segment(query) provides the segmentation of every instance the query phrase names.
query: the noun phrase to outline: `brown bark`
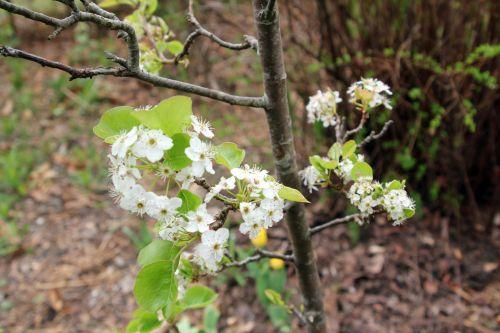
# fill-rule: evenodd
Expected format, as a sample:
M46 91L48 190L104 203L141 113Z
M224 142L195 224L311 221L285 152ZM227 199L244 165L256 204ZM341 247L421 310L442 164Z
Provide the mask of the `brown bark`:
M286 74L284 66L282 46L277 5L272 8L265 8L269 1L263 0L253 0L254 12L254 18L258 33L259 48L264 77L265 92L267 100L266 113L270 131L273 151L278 177L284 185L294 188L300 188L301 186L297 168L289 107L287 99ZM305 218L305 209L303 204L295 204L287 213L287 225L294 252L295 262L304 304L308 333L326 333L326 327L320 283L315 256L312 247L309 227Z

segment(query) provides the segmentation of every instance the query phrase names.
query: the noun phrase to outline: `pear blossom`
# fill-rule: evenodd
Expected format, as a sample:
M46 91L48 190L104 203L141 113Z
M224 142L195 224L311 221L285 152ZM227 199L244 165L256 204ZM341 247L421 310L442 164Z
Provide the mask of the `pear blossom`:
M308 119L308 123L313 123L316 121L321 121L324 127L335 126L338 120L337 117L337 103L340 103L342 100L338 91L333 91L329 89L325 92L318 90L317 93L309 98L309 101L306 107Z
M350 97L350 102L356 104L356 103L367 104L371 108L373 108L382 105L391 111L392 108L389 97L393 94L389 86L377 79L371 78L363 78L359 81L354 83L348 88L347 92Z
M267 228L271 227L274 223L282 220L284 215L283 212L284 204L283 200L279 199L279 198L274 200L265 198L267 199L262 200L259 207L263 211L264 221L263 226Z
M302 180L304 185L305 185L311 194L313 191L317 191L318 189L317 185L325 180L321 177L321 176L320 172L314 167L311 165L300 171L299 170L299 175Z
M147 202L147 193L143 187L135 183L128 191L123 193L123 196L120 201L120 205L123 209L128 210L141 216L146 212Z
M148 215L155 219L159 221L166 221L170 219L174 215L177 213L177 209L182 205L182 200L177 197L169 198L165 196L159 196L153 193L149 192L147 207L147 211Z
M213 175L215 172L212 165L212 161L214 154L212 147L210 144L203 141L196 137L192 137L190 140L190 146L185 149L186 156L193 161L191 170L194 177L201 177L205 171Z
M229 230L226 228L221 228L215 231L213 230L209 230L203 233L201 239L201 243L206 246L209 250L210 256L213 256L216 262L220 262L224 254L225 245L228 240L229 236Z
M196 211L192 211L188 212L186 216L188 220L187 224L185 228L187 232L199 232L203 233L209 230L210 226L215 220L214 216L208 212L205 204L203 204L198 207Z
M173 142L171 138L163 134L162 130L142 130L137 141L132 147L131 150L134 155L140 158L144 157L153 163L158 161L162 159L165 151L170 150L173 146Z
M207 138L213 138L214 134L212 130L211 125L209 122L204 120L200 117L199 117L192 115L191 118L191 124L194 132L199 135L200 134L206 137Z
M220 181L214 186L210 188L209 192L206 195L204 201L206 203L210 201L222 191L225 190L233 190L236 186L236 180L234 176L233 176L226 179L225 177L221 177Z
M112 145L111 150L112 155L117 157L121 159L124 159L130 147L135 144L138 138L138 127L133 127L130 131L120 134Z
M385 194L381 200L384 208L393 222L394 225L402 224L403 221L407 219L405 211L415 211L415 204L413 200L409 197L406 191L402 189L392 190Z
M257 237L262 229L264 228L263 222L264 222L263 216L258 215L262 215L262 211L253 211L248 215L247 216L247 220L239 226L239 230L242 234L246 234L251 239L253 239Z

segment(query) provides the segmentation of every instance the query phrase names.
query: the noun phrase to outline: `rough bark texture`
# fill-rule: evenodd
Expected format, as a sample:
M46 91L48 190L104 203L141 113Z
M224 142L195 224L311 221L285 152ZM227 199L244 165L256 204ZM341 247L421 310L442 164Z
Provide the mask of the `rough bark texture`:
M265 92L268 101L266 111L278 176L281 182L287 186L297 188L301 187L297 169L293 137L287 97L286 76L284 65L278 12L277 8L266 9L267 0L253 0L255 24L257 28L260 54L264 75ZM323 306L323 300L315 257L312 247L309 228L305 218L305 210L303 204L294 204L287 213L287 224L294 251L295 261L305 308L305 314L308 324L308 332L313 333L322 333L327 332Z

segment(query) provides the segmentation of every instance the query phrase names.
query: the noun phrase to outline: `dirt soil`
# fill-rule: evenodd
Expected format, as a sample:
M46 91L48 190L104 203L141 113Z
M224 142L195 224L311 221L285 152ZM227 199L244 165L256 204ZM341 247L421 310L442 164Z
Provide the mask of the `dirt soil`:
M137 271L136 258L137 250L122 230L125 225L137 231L139 220L116 207L106 193L106 184L98 184L89 188L74 182L72 175L83 166L68 152L72 145L98 147L100 155L105 156L105 146L92 136L90 129L98 117L98 113L86 114L83 118L66 94L65 105L70 106L63 117L53 117L50 109L36 114L36 121L31 120L29 130L40 134L33 141L45 139L55 143L42 164L36 166L30 176L30 189L26 197L16 205L12 215L30 228L18 251L0 259L0 277L7 282L0 288L0 296L14 304L8 309L0 309L0 322L5 332L115 332L123 329L136 306L132 294L134 276ZM430 212L424 212L424 217L401 227L393 227L380 218L361 228L360 240L354 244L347 227L341 226L316 236L315 242L331 332L392 332L396 333L417 332L472 332L483 333L500 332L500 275L498 266L500 233L500 215L495 228L487 234L456 235L452 227L460 221L444 219ZM228 138L249 149L247 153L254 162L269 162L265 117L261 112L229 107L196 99L194 105L211 111L203 113L211 120L222 119L217 128L226 130ZM220 332L275 332L257 299L252 284L242 287L217 286L220 295L217 305L221 313ZM120 104L143 105L153 103L174 93L155 89L143 84L116 79L99 79L98 84L103 87L102 109ZM56 74L46 69L26 64L25 77L30 76L28 86L41 96L48 93L44 81ZM0 109L5 117L17 101L3 82L0 94ZM333 217L326 203L315 203L311 209L315 216L314 223L324 222ZM51 53L42 41L21 45L47 54ZM288 267L290 289L298 294L294 269ZM75 135L73 127L66 125L70 119L77 119L84 131ZM2 59L0 63L0 77L8 77L13 74ZM72 48L72 44L61 38L57 45L62 49ZM221 116L227 110L237 121ZM283 224L273 234L284 235ZM302 331L294 321L293 332ZM49 107L43 99L38 105ZM269 246L278 246L277 241Z

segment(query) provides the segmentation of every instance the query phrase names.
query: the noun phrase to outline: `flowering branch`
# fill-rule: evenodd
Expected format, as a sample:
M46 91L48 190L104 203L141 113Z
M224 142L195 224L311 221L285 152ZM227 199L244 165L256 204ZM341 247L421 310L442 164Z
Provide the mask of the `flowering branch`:
M258 44L254 36L244 35L244 42L240 43L231 43L223 40L214 34L203 27L196 18L194 14L193 7L193 0L189 1L187 18L188 22L192 24L196 29L191 33L187 37L182 51L176 56L175 61L176 64L186 56L189 54L189 49L193 44L196 39L200 36L204 36L221 46L233 50L244 50L250 48L257 50Z
M56 28L55 32L50 36L54 37L64 29L80 22L92 22L104 28L121 32L119 36L124 35L128 50L128 60L114 56L110 58L124 68L105 69L101 68L87 69L78 69L36 56L27 52L0 45L1 56L21 58L38 63L45 66L65 71L69 73L72 79L79 78L90 78L97 75L104 75L122 77L129 77L144 81L158 87L163 87L197 95L221 101L233 105L246 106L260 108L266 107L268 103L266 97L252 97L233 95L220 91L148 73L140 69L139 65L140 53L136 33L133 27L127 23L118 19L115 15L104 10L91 1L82 0L87 11L73 11L69 16L63 19L48 16L11 3L5 0L0 0L0 8L12 13L20 15L32 20L37 21Z
M343 143L348 137L357 133L363 128L365 124L368 119L368 113L366 110L362 110L362 115L359 123L358 126L353 129L349 130L346 131L343 137Z
M362 147L368 143L372 141L377 140L384 135L392 124L393 122L393 120L388 120L384 125L382 129L377 133L374 131L371 132L363 141L358 144L358 147Z

